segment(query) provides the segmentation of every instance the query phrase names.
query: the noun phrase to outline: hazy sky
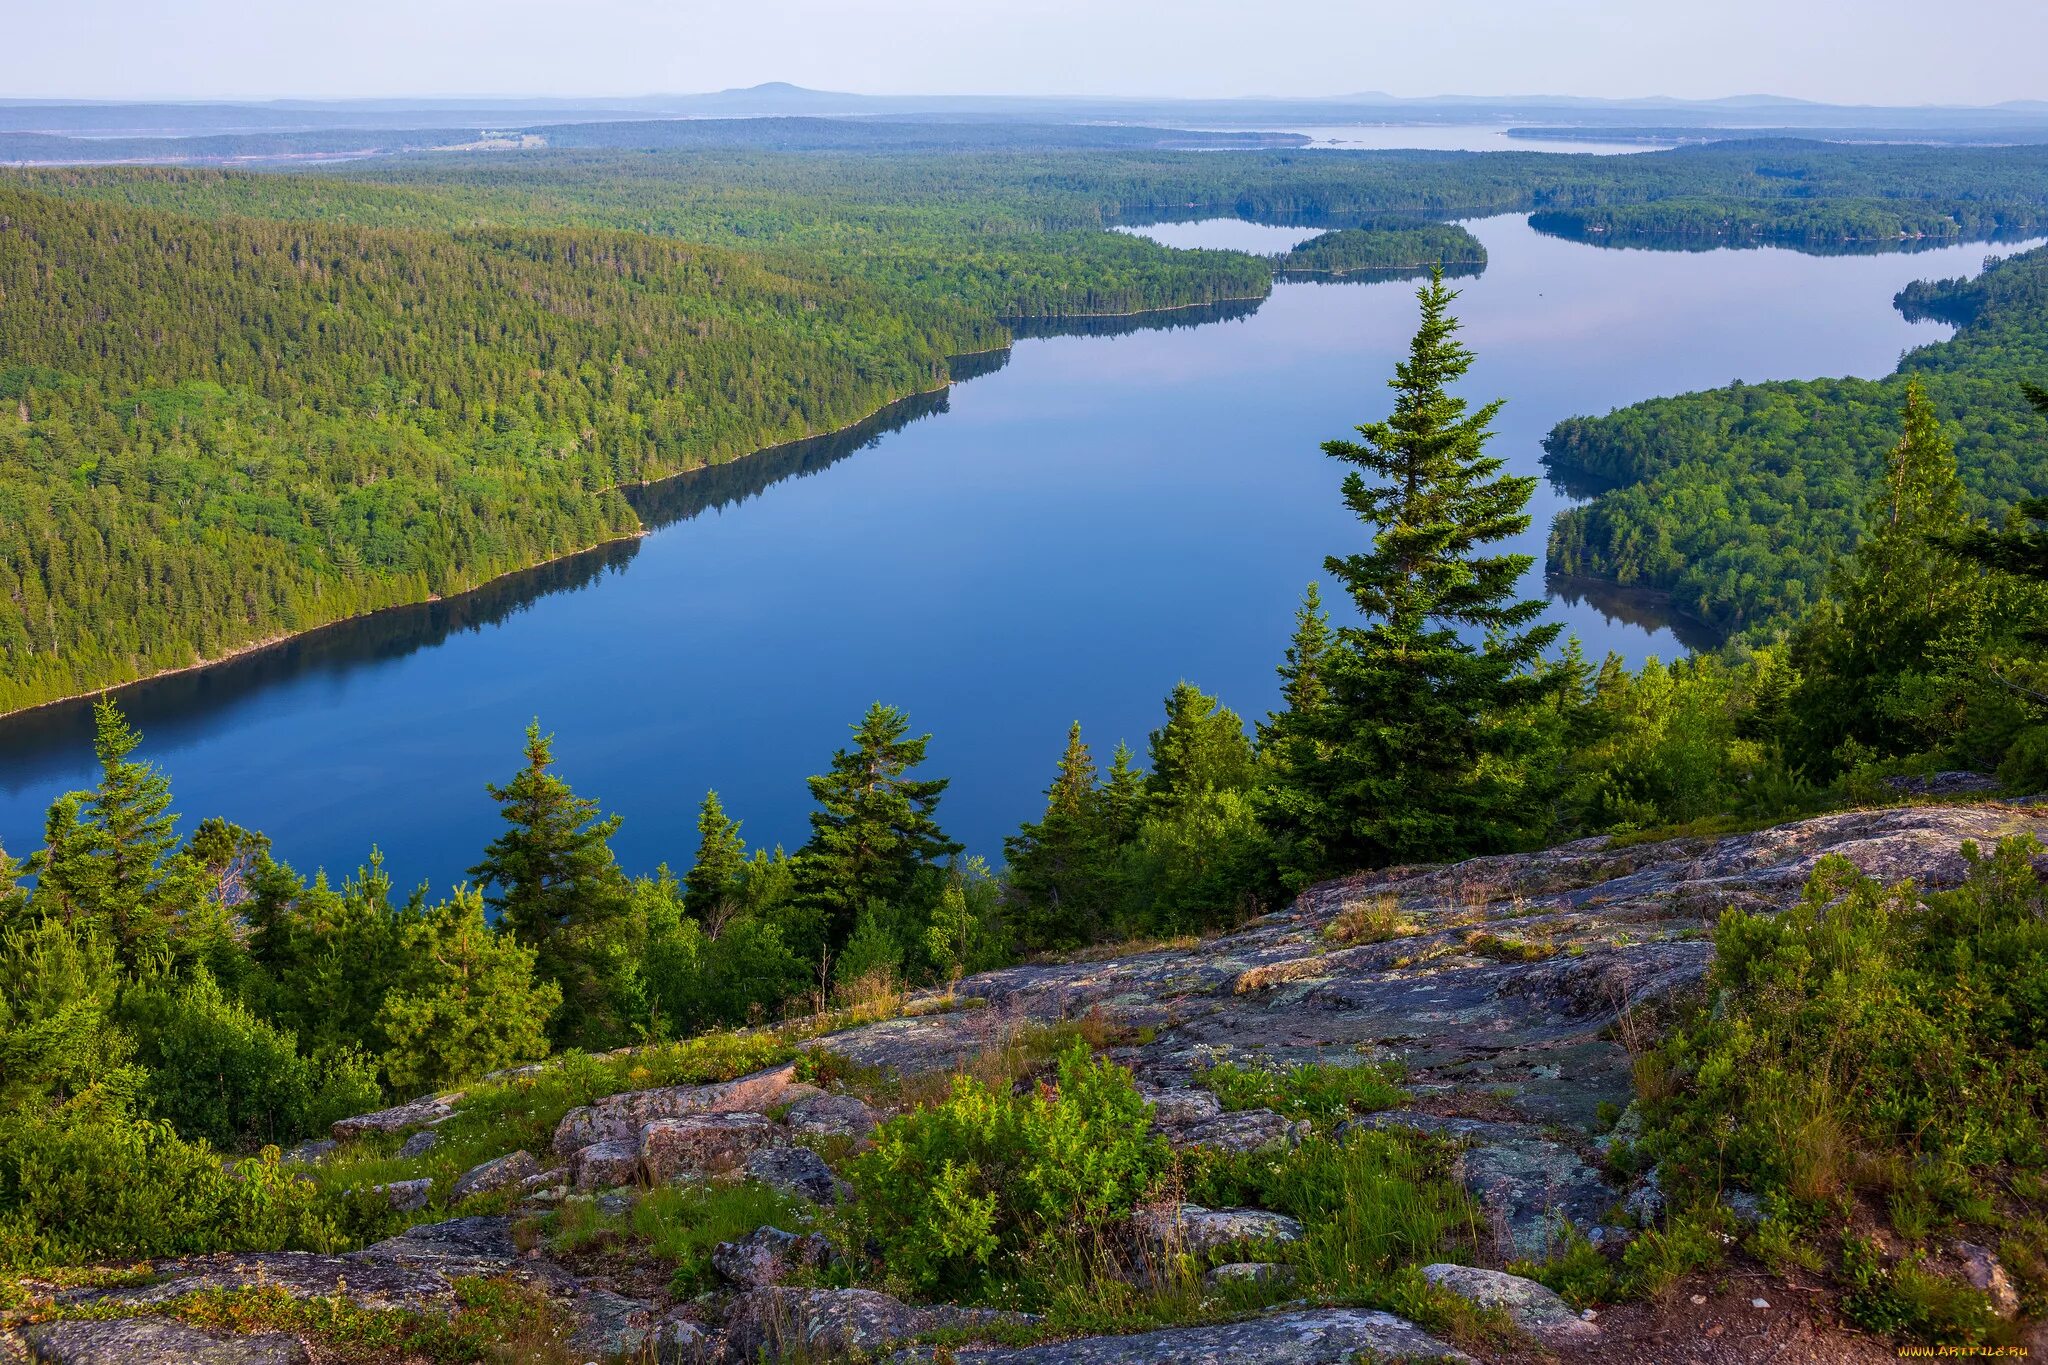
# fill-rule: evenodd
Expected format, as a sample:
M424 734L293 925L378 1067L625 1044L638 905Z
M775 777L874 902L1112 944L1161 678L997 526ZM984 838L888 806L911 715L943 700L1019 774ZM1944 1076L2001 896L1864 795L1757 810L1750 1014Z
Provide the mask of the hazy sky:
M1709 96L1761 92L1854 103L1985 103L2048 96L2048 3L2034 0L1712 0L852 0L73 0L0 0L0 96L136 98L474 94L629 94L701 91L774 80L859 92L1199 95L1306 95L1356 92Z

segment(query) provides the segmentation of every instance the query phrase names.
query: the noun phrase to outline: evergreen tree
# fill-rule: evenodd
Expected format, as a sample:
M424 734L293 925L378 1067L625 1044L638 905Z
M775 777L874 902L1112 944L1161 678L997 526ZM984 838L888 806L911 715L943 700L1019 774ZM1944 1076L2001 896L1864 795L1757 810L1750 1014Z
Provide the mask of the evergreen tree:
M1113 894L1108 846L1095 764L1076 720L1071 727L1055 779L1047 791L1047 809L1039 822L1023 824L1018 834L1005 840L1010 893L1018 911L1015 921L1021 945L1034 949L1068 947L1092 941L1101 933Z
M141 739L110 700L103 699L95 705L95 752L101 767L101 781L91 792L69 794L53 805L46 827L46 847L31 864L40 884L48 885L62 919L100 926L108 932L122 961L130 966L152 951L166 946L176 926L184 868L169 860L176 843L169 780L151 765L130 760Z
M1122 847L1134 838L1143 819L1147 801L1144 774L1136 767L1134 751L1121 739L1113 751L1110 768L1101 786L1098 801L1101 819L1102 836L1106 847L1111 850Z
M1149 736L1150 774L1145 783L1155 805L1176 803L1205 791L1244 790L1253 778L1253 750L1240 717L1217 700L1186 681L1179 682L1165 700L1166 722Z
M1311 811L1304 808L1319 779L1318 768L1327 758L1330 653L1332 642L1327 614L1322 607L1319 586L1311 581L1297 612L1295 631L1278 672L1281 682L1281 709L1270 714L1259 730L1258 756L1266 779L1254 795L1264 822L1275 830L1307 830L1317 827ZM1277 852L1285 880L1304 881L1329 863L1328 851L1318 846L1297 846L1283 841Z
M494 931L484 918L484 900L472 890L462 889L450 901L407 921L402 934L407 972L382 1002L375 1025L387 1044L382 1061L390 1086L403 1094L438 1088L547 1054L546 1024L562 997L555 982L536 979L536 953L510 935Z
M909 900L920 870L957 855L963 847L944 836L934 815L948 780L911 778L906 774L924 761L930 735L910 739L908 718L901 710L876 702L854 728L855 746L835 752L828 772L807 779L817 809L811 816L812 836L799 857L798 877L803 898L823 912L826 941L835 947L849 940L862 909L900 908Z
M1534 478L1509 476L1486 450L1499 401L1474 410L1448 390L1474 362L1449 308L1456 297L1437 272L1420 292L1421 322L1406 359L1396 366L1392 416L1357 428L1360 439L1327 441L1325 452L1354 466L1341 485L1345 503L1373 533L1368 549L1327 559L1326 567L1351 596L1365 623L1341 628L1319 671L1326 701L1318 714L1302 718L1320 753L1310 770L1294 773L1280 808L1289 821L1281 835L1321 865L1294 869L1296 878L1394 861L1431 860L1511 846L1526 838L1536 774L1520 749L1524 730L1512 717L1554 685L1536 666L1561 627L1534 624L1544 604L1516 598L1517 583L1533 562L1531 556L1484 550L1526 530Z
M1904 752L1940 742L1920 724L1908 722L1905 712L1927 717L1924 691L1930 676L1974 654L1982 633L1984 596L1981 580L1943 540L1958 528L1961 490L1953 451L1919 382L1908 384L1901 437L1887 457L1883 478L1865 517L1870 530L1832 577L1827 595L1796 633L1791 657L1802 678L1791 702L1797 752L1808 763L1829 765L1846 742L1881 752ZM1909 707L1890 704L1901 687L1918 695Z
M696 860L684 880L683 908L697 921L715 931L737 904L747 867L747 852L738 821L727 818L716 790L708 791L700 808L697 826L700 837Z
M1972 527L1938 538L1941 545L1982 566L2030 580L2048 581L2048 496L2020 500L2004 528L1995 530L1985 527ZM2048 417L2048 388L2024 382L2020 387L2029 404L2044 417Z
M543 736L536 720L525 731L526 766L507 784L486 786L508 826L487 848L484 859L469 872L489 894L485 902L499 914L498 926L534 952L538 977L559 987L563 1006L554 1024L557 1042L597 1047L617 1045L623 1031L620 971L627 965L620 938L630 933L623 882L608 841L621 825L619 816L601 817L598 802L578 797L553 771L552 736Z
M30 900L25 889L20 886L19 880L25 869L22 863L8 855L4 847L0 847L0 934L26 923Z

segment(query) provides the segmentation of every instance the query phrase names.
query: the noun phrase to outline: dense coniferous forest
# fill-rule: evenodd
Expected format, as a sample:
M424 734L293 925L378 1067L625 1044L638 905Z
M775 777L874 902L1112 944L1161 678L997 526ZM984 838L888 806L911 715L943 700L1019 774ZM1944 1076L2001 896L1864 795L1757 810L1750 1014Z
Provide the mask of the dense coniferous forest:
M426 599L638 529L616 488L839 426L947 379L946 356L1005 345L1005 325L1227 305L1264 296L1277 269L1328 272L1478 262L1484 251L1447 215L1495 211L1761 214L1812 248L1918 233L1945 238L2034 224L2048 211L2048 150L1844 147L1762 141L1636 157L1262 151L1052 150L1012 129L986 151L932 150L915 124L860 134L865 151L764 151L817 132L803 120L784 127L604 126L601 147L388 160L314 176L119 169L18 172L5 182L0 424L0 580L19 609L0 621L0 710L184 665L369 609ZM1562 531L1560 565L1668 587L1710 621L1739 625L1812 599L1813 564L1854 538L1840 489L1782 524L1811 563L1704 564L1702 546L1669 546L1618 494ZM1278 262L1229 251L1172 251L1103 225L1165 212L1309 216L1339 229ZM1983 470L1966 442L1965 477L1980 510L2033 491L2015 471ZM1572 427L1553 442L1559 455L1617 475L1623 460ZM1958 404L1955 378L1942 380L1945 410L1997 413L1996 379L1983 380L1984 403ZM1969 336L2022 305L1987 301Z
M1910 315L1939 316L1961 325L1955 338L1911 351L1888 379L1763 383L1651 400L1606 416L1561 422L1546 440L1547 459L1561 474L1587 476L1609 487L1588 506L1563 513L1553 524L1549 567L1668 591L1683 610L1723 630L1767 639L1810 609L1823 590L1830 564L1857 544L1867 528L1865 491L1877 471L1909 383L1919 383L1955 439L1967 512L1996 520L2023 498L2048 490L2041 443L2048 425L2026 401L2021 385L2048 372L2048 248L1994 262L1978 279L1916 284L1897 299Z

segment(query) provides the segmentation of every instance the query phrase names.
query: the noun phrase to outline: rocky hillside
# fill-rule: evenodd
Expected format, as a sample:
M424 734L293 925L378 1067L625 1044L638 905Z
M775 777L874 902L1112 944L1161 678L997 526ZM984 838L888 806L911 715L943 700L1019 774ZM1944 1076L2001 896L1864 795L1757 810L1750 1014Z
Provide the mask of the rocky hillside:
M1631 1057L1671 999L1702 979L1712 955L1711 928L1726 906L1772 911L1793 902L1819 858L1839 853L1876 878L1941 887L1964 876L1963 843L2044 831L2034 808L1999 804L1905 808L1827 816L1741 836L1624 845L1598 838L1531 854L1364 875L1310 889L1291 907L1224 937L972 976L945 997L913 998L888 1017L806 1040L801 1058L723 1082L623 1090L561 1112L548 1139L436 1175L430 1154L481 1094L546 1094L547 1067L338 1124L334 1139L290 1154L316 1179L361 1170L362 1195L419 1221L349 1254L273 1253L163 1261L132 1274L72 1276L14 1314L10 1348L27 1358L78 1365L186 1361L248 1365L350 1358L317 1330L228 1331L232 1314L170 1311L256 1289L271 1303L332 1303L446 1319L491 1284L517 1286L546 1321L526 1359L728 1361L857 1357L988 1362L1334 1362L1358 1359L1893 1360L1894 1348L1817 1322L1798 1293L1722 1280L1686 1298L1581 1315L1543 1287L1498 1268L1554 1250L1569 1229L1596 1246L1636 1237L1660 1212L1656 1178L1615 1179L1604 1149L1631 1125ZM1052 1032L1085 1039L1133 1073L1156 1128L1177 1151L1276 1152L1373 1129L1423 1133L1448 1144L1452 1174L1485 1214L1465 1265L1429 1264L1419 1272L1431 1289L1471 1303L1480 1331L1439 1335L1390 1312L1287 1296L1288 1247L1316 1231L1284 1213L1163 1198L1141 1207L1121 1234L1141 1265L1192 1264L1200 1278L1186 1322L1136 1332L1042 1341L1047 1326L1025 1313L915 1301L855 1284L828 1234L846 1189L839 1170L894 1110L942 1095L946 1072L1038 1081L1036 1043ZM1233 1099L1212 1081L1221 1063L1259 1074L1313 1063L1388 1064L1399 1103L1309 1119ZM750 1181L792 1227L739 1228L706 1248L708 1267L691 1283L648 1251L666 1191L724 1189ZM1976 1269L1996 1304L2005 1272L1989 1254Z

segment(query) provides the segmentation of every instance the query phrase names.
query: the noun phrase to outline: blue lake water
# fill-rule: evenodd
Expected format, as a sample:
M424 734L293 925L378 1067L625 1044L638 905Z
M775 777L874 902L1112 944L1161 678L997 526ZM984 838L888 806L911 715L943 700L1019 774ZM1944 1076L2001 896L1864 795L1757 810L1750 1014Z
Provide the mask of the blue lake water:
M1188 677L1252 718L1269 708L1294 605L1327 554L1356 548L1363 532L1337 500L1341 470L1317 444L1387 410L1385 380L1414 327L1414 281L1282 283L1263 305L1175 315L1169 328L1105 322L1095 335L1024 339L942 397L905 404L867 432L760 455L638 493L653 535L495 584L481 594L346 624L224 666L126 689L121 700L174 782L187 827L211 814L266 831L294 866L343 873L380 845L396 878L445 890L476 857L499 823L482 784L510 775L530 716L555 732L562 773L626 820L616 846L631 870L690 860L696 802L715 786L757 844L798 844L807 834L805 785L870 701L889 700L934 734L929 771L955 779L940 811L949 831L992 857L1019 820L1035 815L1069 722L1078 718L1101 755L1120 737L1140 748L1169 687ZM1942 337L1940 325L1904 323L1889 300L1909 280L1974 272L1989 248L1830 258L1775 250L1663 253L1599 248L1543 237L1508 216L1471 223L1492 258L1483 276L1460 281L1467 340L1480 352L1467 393L1508 398L1495 448L1519 471L1538 472L1539 440L1557 419L1726 381L1888 373L1902 349ZM35 846L49 799L92 778L87 708L68 704L0 722L0 843L20 854ZM1683 642L1644 604L1556 597L1552 606L1594 653L1677 655ZM1548 519L1569 497L1545 483L1523 548L1540 558ZM1214 242L1180 223L1159 232L1181 246Z

